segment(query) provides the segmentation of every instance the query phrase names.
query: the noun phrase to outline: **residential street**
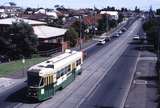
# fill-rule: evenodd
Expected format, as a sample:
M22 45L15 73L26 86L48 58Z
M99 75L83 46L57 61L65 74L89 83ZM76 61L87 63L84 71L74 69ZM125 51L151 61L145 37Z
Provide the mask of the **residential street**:
M14 93L10 95L10 92L7 92L7 91L0 95L1 99L1 106L4 107L13 108L11 107L20 108L37 108L35 107L44 108L44 107L51 108L64 108L68 108L83 107L83 106L87 108L91 107L95 108L95 105L104 106L102 105L108 106L112 105L119 106L123 106L126 95L129 89L130 82L132 79L133 74L134 76L133 66L135 65L137 56L138 56L138 52L133 50L135 46L129 45L132 40L132 36L138 33L139 28L141 24L141 19L138 19L129 29L128 31L124 33L121 37L105 45L100 49L92 55L85 61L84 60L83 68L83 72L81 76L80 76L72 83L67 87L58 93L50 99L40 103L36 103L27 101L25 97L25 90L23 89ZM88 104L91 100L97 98L103 96L103 101L99 100L100 101L95 101L98 103L92 104ZM109 100L113 101L112 102L111 104L107 104L108 99ZM101 93L97 92L98 91L102 89L100 88L104 88ZM20 85L24 87L26 83ZM104 82L106 86L101 86ZM107 89L107 91L109 86L109 91L106 92L106 88ZM7 100L4 99L8 96ZM103 95L105 91L106 95ZM130 55L126 56L125 55L129 54ZM115 92L118 90L120 92ZM121 90L118 89L121 88Z
M60 0L37 0L33 1L25 0L2 0L0 4L0 108L160 108L160 24L160 0L130 0Z

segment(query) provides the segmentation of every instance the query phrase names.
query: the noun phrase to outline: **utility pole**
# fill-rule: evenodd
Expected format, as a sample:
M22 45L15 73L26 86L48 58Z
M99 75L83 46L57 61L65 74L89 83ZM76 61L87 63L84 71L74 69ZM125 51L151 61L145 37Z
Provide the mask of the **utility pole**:
M109 28L108 19L108 15L106 13L106 32L108 32Z
M95 8L95 4L94 7L94 26L93 24L94 28L93 31L94 29L93 33L94 38L95 37L95 33L96 25L96 17Z
M82 21L81 23L82 19L82 16L80 14L79 18L80 26L80 34L79 32L80 38L80 51L82 48L82 30L81 32L82 28L82 23L81 25Z
M157 52L158 64L160 61L159 59L160 59L159 56L160 58L160 48L159 50L160 45L159 47L160 41L160 36L159 38L160 34L160 30L159 32L160 27L158 27L157 30L158 34L157 32L158 37L158 41L157 45L158 43L157 48Z

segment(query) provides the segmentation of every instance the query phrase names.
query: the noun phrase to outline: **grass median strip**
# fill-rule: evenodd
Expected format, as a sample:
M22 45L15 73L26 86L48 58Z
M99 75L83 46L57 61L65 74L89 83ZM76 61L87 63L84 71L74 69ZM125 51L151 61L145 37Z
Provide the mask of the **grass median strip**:
M40 57L42 58L37 58L27 59L25 60L25 64L22 63L22 60L19 60L7 63L0 64L0 76L4 76L15 73L15 72L20 71L25 68L27 68L33 65L41 62L47 59L48 58L42 57L44 58Z

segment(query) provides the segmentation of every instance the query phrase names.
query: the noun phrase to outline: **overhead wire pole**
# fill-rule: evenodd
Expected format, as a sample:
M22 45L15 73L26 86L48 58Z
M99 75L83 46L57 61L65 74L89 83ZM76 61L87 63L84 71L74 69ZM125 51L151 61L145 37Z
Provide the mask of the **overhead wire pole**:
M81 25L82 21L82 16L80 14L79 18L80 26L80 34L79 32L80 38L80 51L82 48L82 23Z
M109 28L109 18L107 13L106 14L106 32L108 32ZM106 11L107 12L107 5L106 7L107 1L105 5ZM105 1L106 1L107 0L105 0Z
M157 54L158 62L160 62L160 57L159 59L160 55L160 48L159 50L160 45L159 47L160 41L160 36L159 38L160 34L160 30L159 32L160 27L159 26L157 30L158 32L158 41L157 50Z
M93 18L94 16L94 23L93 21L94 25L92 26L94 26L93 33L94 38L95 37L95 33L96 29L95 31L96 27L96 16L95 7L95 3L94 6L94 11L93 16L94 14Z

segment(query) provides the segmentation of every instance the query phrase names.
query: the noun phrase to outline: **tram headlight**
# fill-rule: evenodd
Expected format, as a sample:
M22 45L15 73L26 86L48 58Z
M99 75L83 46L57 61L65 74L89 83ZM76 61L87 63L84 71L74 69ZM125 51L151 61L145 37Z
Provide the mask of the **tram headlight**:
M34 93L32 94L35 96L38 94Z
M29 95L31 95L30 91L28 94Z

